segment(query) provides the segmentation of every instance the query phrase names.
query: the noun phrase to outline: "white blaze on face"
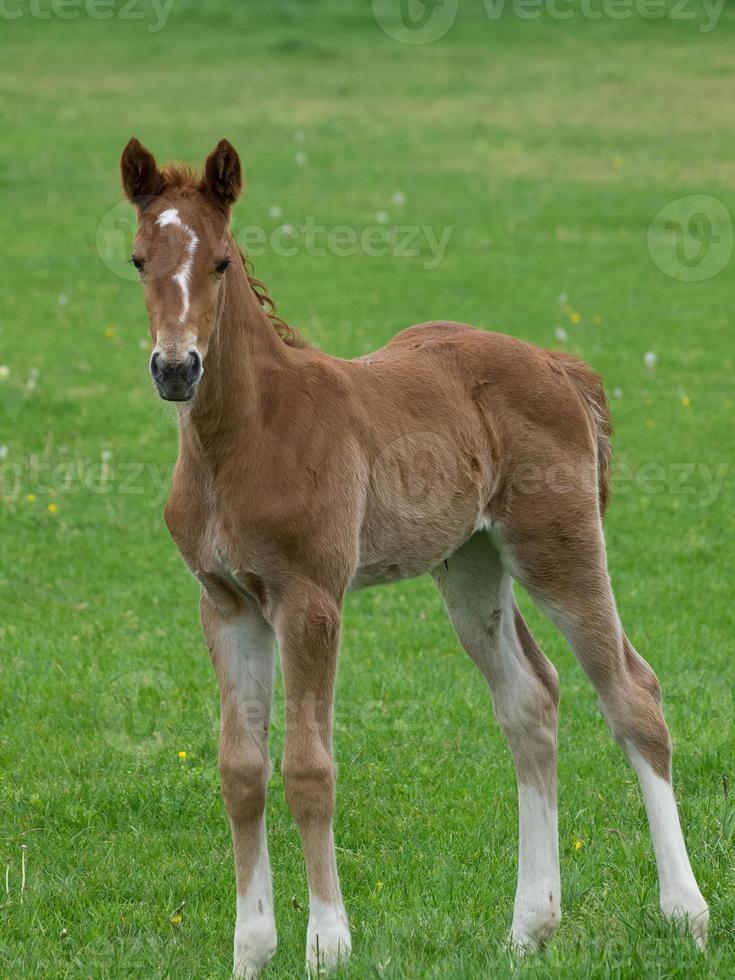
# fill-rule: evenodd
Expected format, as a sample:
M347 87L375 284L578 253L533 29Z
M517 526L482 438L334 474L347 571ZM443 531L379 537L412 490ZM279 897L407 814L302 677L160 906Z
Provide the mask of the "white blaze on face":
M184 240L184 255L181 263L173 278L180 288L182 296L182 311L179 318L181 325L185 323L190 307L189 285L194 255L198 244L198 238L192 229L181 221L178 210L174 208L170 208L160 214L157 220L158 227L164 227L168 225L175 225L182 229Z

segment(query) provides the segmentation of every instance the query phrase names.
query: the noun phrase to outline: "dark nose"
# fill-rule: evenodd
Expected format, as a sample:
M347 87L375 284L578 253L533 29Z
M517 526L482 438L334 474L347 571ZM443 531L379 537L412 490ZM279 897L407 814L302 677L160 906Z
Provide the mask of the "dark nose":
M183 360L170 362L159 352L153 352L150 363L150 372L162 398L169 400L183 401L192 397L202 373L202 364L201 359L197 351L191 350Z

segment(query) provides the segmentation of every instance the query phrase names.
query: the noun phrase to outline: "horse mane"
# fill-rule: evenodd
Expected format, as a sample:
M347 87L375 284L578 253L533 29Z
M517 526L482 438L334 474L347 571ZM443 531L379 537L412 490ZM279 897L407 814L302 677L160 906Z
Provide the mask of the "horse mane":
M290 325L277 313L276 305L264 283L254 276L251 261L239 247L238 252L242 261L249 285L259 303L264 309L276 333L285 345L295 348L304 348L310 345L295 328ZM161 170L166 189L182 192L198 190L201 178L192 167L182 164L168 164Z
M169 189L179 191L188 189L192 190L196 190L201 179L193 167L184 164L176 163L169 163L164 166L161 171L165 189Z
M290 325L277 313L276 305L264 283L253 275L251 262L242 250L237 248L245 270L249 284L257 300L264 309L281 341L287 346L295 348L304 348L310 345L295 328Z

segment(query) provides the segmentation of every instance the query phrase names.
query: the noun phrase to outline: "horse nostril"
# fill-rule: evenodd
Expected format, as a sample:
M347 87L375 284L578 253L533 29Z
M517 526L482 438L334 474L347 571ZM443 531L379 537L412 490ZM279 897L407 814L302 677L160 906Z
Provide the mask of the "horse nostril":
M187 382L192 383L198 379L201 371L201 358L197 351L193 350L189 354L187 364L186 372Z
M191 397L195 387L202 374L202 359L197 350L191 350L184 356L173 361L168 360L165 354L154 351L150 360L150 373L162 397L168 400L185 400Z

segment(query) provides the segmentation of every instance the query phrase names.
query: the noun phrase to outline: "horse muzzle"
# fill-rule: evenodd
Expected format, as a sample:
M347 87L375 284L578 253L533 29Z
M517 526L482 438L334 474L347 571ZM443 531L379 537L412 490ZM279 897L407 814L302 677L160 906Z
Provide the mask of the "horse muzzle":
M187 401L193 396L203 372L202 360L197 350L190 350L183 359L173 360L167 359L164 354L158 351L153 352L150 362L150 372L159 394L162 399L172 401Z

